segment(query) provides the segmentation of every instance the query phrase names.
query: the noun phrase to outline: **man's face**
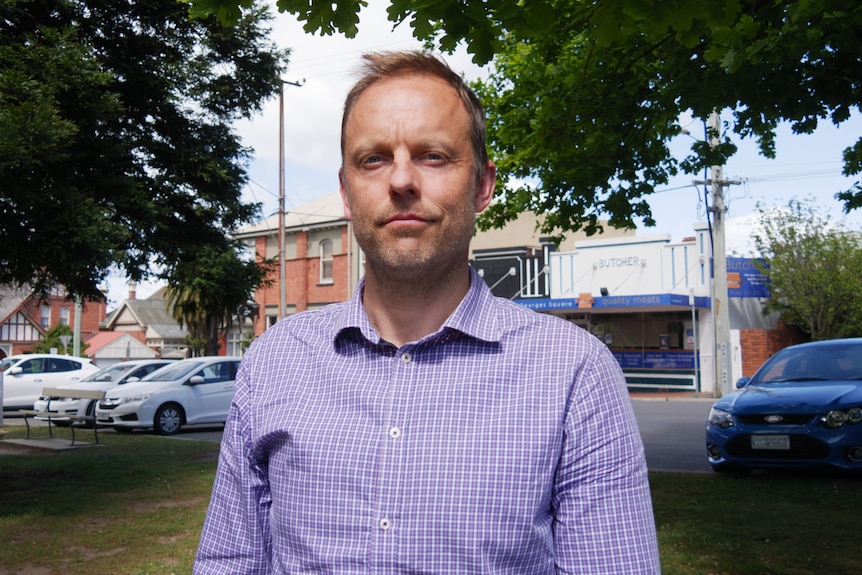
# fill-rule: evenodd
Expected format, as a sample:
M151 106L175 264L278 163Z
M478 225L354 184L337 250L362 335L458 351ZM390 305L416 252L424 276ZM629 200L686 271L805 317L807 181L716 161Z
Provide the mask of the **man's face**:
M370 272L405 279L420 279L424 274L466 264L476 213L487 207L493 192L495 173L493 163L489 162L478 185L475 180L474 159L468 128L468 116L463 104L453 89L441 80L424 74L380 81L367 89L358 99L347 120L344 137L345 143L341 183L346 216L353 221L356 238L365 253Z

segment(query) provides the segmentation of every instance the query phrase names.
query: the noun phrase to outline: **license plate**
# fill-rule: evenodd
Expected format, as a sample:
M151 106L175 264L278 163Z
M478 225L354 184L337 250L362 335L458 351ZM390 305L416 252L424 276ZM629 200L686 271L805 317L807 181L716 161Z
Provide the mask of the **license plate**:
M752 449L774 450L790 450L790 439L788 435L769 435L759 434L751 436L751 445Z

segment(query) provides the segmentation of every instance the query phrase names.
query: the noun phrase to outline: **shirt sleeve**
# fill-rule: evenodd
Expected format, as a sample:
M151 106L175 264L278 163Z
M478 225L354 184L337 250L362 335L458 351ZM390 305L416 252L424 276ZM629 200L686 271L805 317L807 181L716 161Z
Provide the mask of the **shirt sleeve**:
M554 508L554 542L557 573L574 574L656 574L661 572L649 484L643 446L621 369L609 351L602 347L594 349L577 374L567 414L563 450L555 479L553 502Z
M263 575L272 572L269 512L271 501L267 470L253 456L249 418L249 381L247 364L243 362L237 375L233 401L225 427L212 495L197 552L193 571L194 575L249 574Z

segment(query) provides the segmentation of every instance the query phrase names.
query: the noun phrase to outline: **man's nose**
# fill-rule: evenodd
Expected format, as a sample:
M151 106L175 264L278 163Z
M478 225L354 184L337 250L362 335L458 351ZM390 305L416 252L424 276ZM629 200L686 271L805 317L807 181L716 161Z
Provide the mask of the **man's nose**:
M409 154L401 153L394 156L390 179L390 189L392 194L414 194L418 191L416 166L412 158Z

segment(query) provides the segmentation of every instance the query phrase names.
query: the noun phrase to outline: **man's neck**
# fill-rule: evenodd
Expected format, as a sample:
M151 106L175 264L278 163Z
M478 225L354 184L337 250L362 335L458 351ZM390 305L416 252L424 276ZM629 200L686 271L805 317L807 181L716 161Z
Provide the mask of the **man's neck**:
M462 301L470 286L469 268L465 265L450 273L437 277L432 274L418 281L404 281L388 278L382 281L371 271L367 272L363 298L363 304L370 321L382 339L399 347L409 342L418 340L438 330Z

